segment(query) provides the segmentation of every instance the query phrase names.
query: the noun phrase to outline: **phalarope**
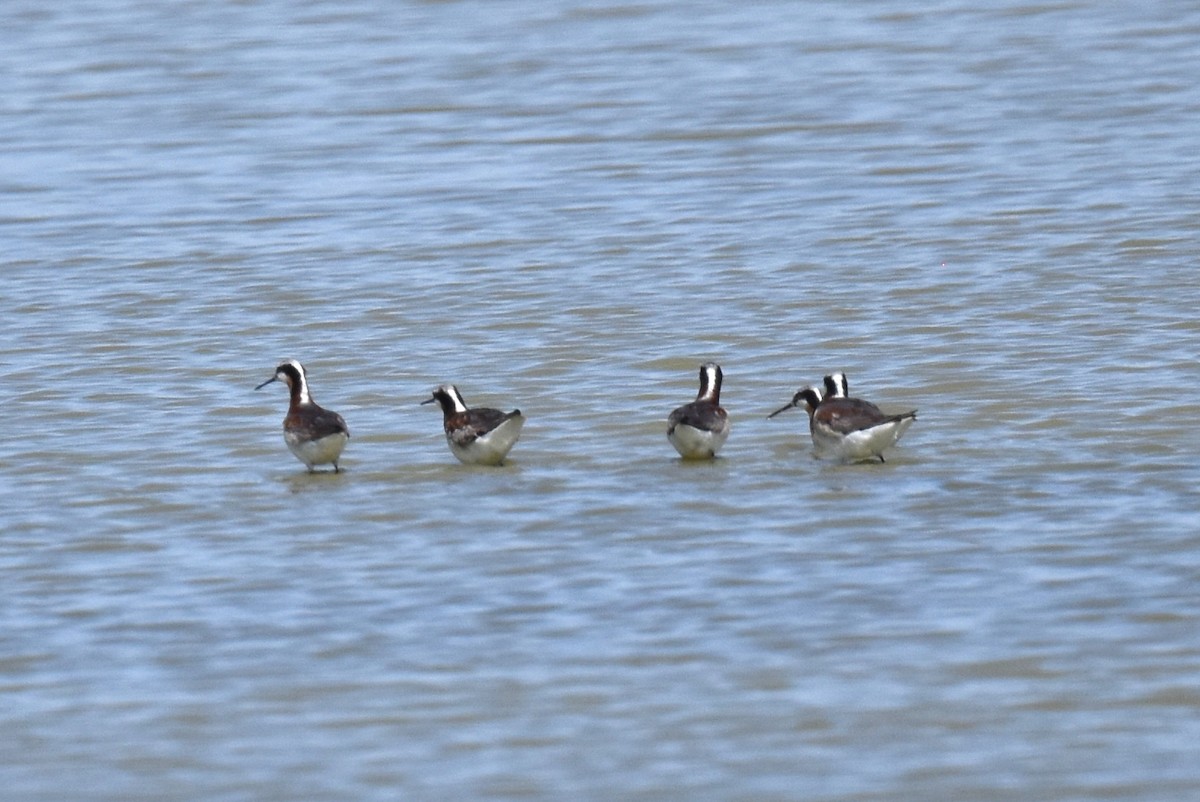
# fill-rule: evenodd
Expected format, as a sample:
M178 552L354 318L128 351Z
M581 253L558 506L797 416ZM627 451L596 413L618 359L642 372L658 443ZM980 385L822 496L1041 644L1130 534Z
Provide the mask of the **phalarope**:
M338 413L323 408L316 404L309 391L305 368L296 360L290 359L279 364L271 378L257 386L256 390L280 379L289 387L290 399L288 412L283 422L284 439L290 451L313 473L315 465L332 464L335 472L340 471L338 461L350 434L345 421Z
M884 463L883 451L895 444L916 418L917 410L893 415L884 414L875 404L861 399L848 397L848 382L843 372L824 376L825 392L817 388L807 387L795 393L792 402L767 416L772 417L803 402L809 414L811 435L818 457L832 457L849 462L876 459Z
M445 435L451 451L464 464L497 465L501 464L519 437L525 418L518 409L508 413L489 408L468 408L457 388L453 385L445 384L436 388L431 397L421 404L437 402L442 409Z
M722 369L715 363L709 362L700 366L700 388L696 400L674 410L668 418L667 437L683 459L709 459L714 457L729 436L730 424L726 410L720 406L719 398L723 377Z

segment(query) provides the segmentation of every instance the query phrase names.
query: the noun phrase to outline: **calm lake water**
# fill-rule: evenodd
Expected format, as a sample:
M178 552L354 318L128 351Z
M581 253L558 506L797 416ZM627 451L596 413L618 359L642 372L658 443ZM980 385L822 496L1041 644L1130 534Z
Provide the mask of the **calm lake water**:
M11 439L0 467L0 791L10 800L1176 800L1200 798L1200 367L1200 125L1200 7L1193 3L721 2L8 2L1 5L0 94L0 391ZM881 466L816 462L802 412L765 420L795 389L843 369L855 394L921 417ZM338 473L307 474L280 437L287 396L279 384L253 392L287 356L306 363L315 399L345 416L353 434ZM472 404L523 409L529 421L507 467L470 469L451 458L428 394L453 381ZM684 465L665 439L666 414L695 395L700 362L721 363L733 432L718 461Z

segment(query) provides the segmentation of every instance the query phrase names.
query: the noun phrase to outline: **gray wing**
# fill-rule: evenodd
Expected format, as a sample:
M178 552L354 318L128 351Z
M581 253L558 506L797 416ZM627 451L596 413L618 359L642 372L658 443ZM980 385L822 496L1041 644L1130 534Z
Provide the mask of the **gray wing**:
M864 400L851 398L837 398L820 405L814 414L814 419L836 432L843 435L885 424L893 423L903 419L916 416L916 410L894 415L886 415L874 404Z
M340 414L320 408L319 413L312 421L313 434L317 438L322 438L333 434L342 433L349 437L350 435L346 422Z
M673 432L676 427L681 424L705 431L716 431L722 428L727 420L727 415L724 409L710 402L696 401L680 407L673 411L668 418L668 433Z
M452 440L461 445L466 445L487 434L506 421L521 414L519 410L507 413L500 410L488 408L476 408L468 411L465 415L465 420L455 421L451 434Z

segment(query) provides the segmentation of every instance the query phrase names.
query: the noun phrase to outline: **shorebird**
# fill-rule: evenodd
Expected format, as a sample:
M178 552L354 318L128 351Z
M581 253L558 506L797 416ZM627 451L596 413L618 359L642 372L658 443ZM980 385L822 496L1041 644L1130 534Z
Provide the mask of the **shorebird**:
M806 387L796 393L791 402L767 417L772 417L803 402L809 414L811 436L818 456L835 458L848 462L863 461L876 459L884 463L883 451L895 444L916 418L917 410L893 415L885 414L873 403L860 399L848 397L848 383L844 374L836 373L824 377L825 392L818 388Z
M335 472L340 471L338 461L350 434L345 421L338 413L323 408L316 404L310 393L304 367L296 360L290 359L279 364L271 378L257 386L256 391L277 380L283 381L289 387L290 399L288 412L283 421L284 439L290 451L313 473L315 465L332 464Z
M730 429L730 424L726 410L719 405L719 398L723 376L721 368L715 363L709 362L699 366L700 387L696 400L674 410L668 418L668 439L684 459L712 459L727 439Z
M437 402L442 410L445 435L451 451L455 457L465 464L498 465L502 463L520 435L525 419L519 409L508 413L489 408L468 408L455 385L445 384L436 388L431 397L421 404Z

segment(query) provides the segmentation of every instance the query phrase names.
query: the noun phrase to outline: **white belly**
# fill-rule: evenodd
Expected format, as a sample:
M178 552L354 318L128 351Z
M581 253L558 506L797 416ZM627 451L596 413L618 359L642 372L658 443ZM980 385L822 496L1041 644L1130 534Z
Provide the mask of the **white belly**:
M525 420L524 416L516 416L505 421L490 432L466 444L460 444L447 437L447 441L454 456L465 464L490 465L500 465L519 438Z
M683 459L708 459L714 457L728 437L730 427L727 422L720 430L714 431L700 429L684 424L677 424L667 437Z
M905 418L898 421L883 424L842 436L814 426L812 434L818 457L826 457L848 462L864 461L879 458L885 450L895 444L915 419Z
M284 439L293 455L311 470L315 465L336 464L347 442L347 435L339 432L316 440L305 440L298 437L294 434L285 432Z

